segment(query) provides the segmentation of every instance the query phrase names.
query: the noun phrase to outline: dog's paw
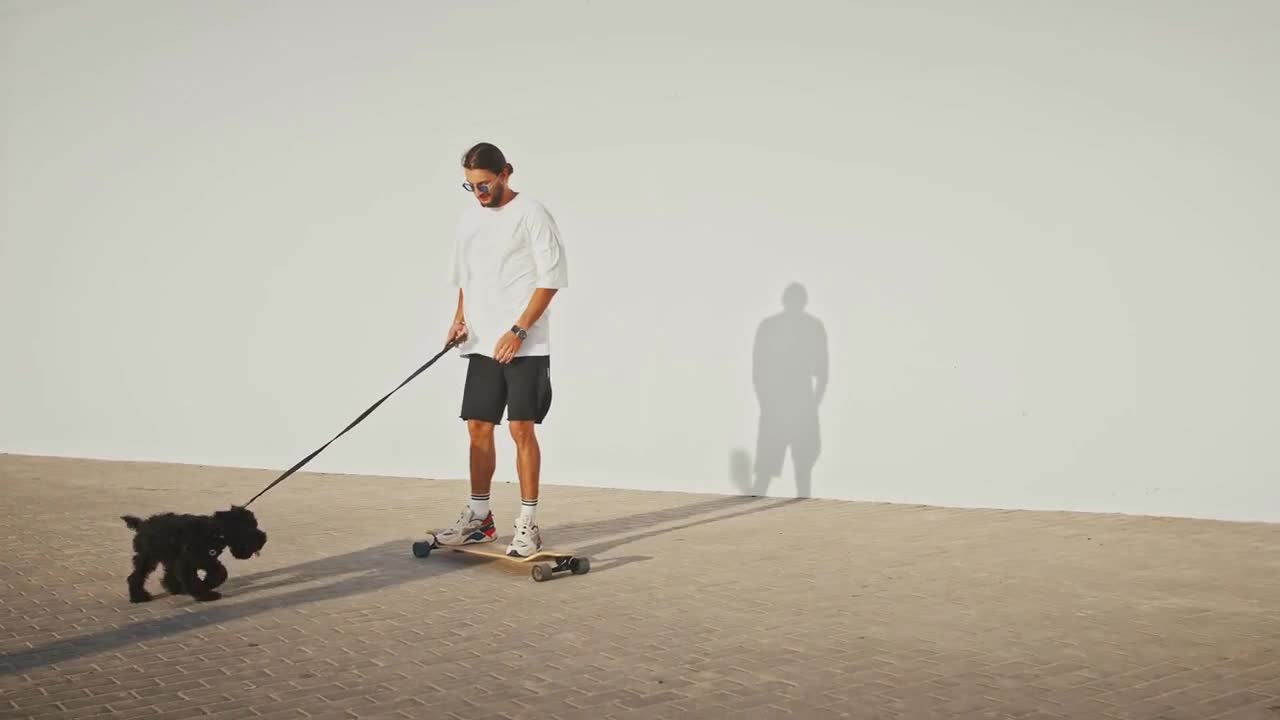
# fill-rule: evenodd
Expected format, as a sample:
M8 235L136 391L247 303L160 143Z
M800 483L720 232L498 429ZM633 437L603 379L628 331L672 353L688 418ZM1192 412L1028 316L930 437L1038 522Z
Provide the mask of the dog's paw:
M216 591L211 590L203 594L196 596L195 600L199 602L205 602L217 600L221 598L222 594Z
M136 603L148 602L153 600L153 596L145 590L135 592L131 590L130 595L130 603Z

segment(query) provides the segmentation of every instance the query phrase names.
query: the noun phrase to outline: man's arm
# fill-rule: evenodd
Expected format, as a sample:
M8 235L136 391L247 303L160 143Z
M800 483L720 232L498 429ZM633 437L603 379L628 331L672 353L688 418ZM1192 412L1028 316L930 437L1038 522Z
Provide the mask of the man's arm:
M518 326L527 330L540 318L559 289L568 286L567 261L558 228L553 217L543 207L528 219L530 249L536 269L536 280L535 289L525 311L516 322Z
M465 323L463 299L463 291L459 287L458 302L453 321L446 335L446 344L452 343L456 341L460 341L468 335L468 333Z
M557 288L536 288L524 313L517 319L516 324L523 329L528 330L543 314L558 290Z
M550 288L538 287L534 292L524 313L517 319L515 324L527 331L543 314L557 291L557 288ZM494 350L494 358L501 363L511 362L522 342L513 332L508 331L501 336Z
M529 244L537 275L535 289L523 313L513 323L527 332L541 318L558 290L568 286L567 264L557 228L553 218L543 207L528 219ZM501 363L510 362L515 356L522 341L512 332L502 334L494 351L494 357Z

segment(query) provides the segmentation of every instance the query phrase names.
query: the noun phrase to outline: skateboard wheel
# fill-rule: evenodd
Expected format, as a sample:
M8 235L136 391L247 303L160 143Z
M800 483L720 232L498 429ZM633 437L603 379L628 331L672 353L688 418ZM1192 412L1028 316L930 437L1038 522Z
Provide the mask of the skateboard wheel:
M590 563L588 558L582 557L584 558L574 558L570 560L569 567L572 574L584 574L588 572L590 568Z
M419 558L424 558L430 555L431 549L431 543L424 541L413 542L412 549L414 555Z
M531 573L534 580L540 582L548 580L552 577L553 573L552 569L550 566L543 564L538 564L533 567Z

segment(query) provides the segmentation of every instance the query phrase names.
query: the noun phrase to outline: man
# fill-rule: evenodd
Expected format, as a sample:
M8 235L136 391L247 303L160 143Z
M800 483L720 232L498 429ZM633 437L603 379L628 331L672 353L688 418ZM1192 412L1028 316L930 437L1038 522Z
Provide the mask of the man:
M479 205L464 212L457 227L449 282L459 288L457 309L445 341L460 340L459 353L469 360L460 416L466 422L470 439L470 501L454 525L437 533L437 541L444 546L495 541L496 523L489 505L490 488L496 465L494 433L505 408L515 448L522 503L506 553L527 557L542 548L542 537L536 520L541 454L534 427L544 421L551 404L549 304L559 289L567 287L567 260L556 223L543 204L509 187L513 168L500 149L489 143L479 143L463 154L464 188L475 195Z

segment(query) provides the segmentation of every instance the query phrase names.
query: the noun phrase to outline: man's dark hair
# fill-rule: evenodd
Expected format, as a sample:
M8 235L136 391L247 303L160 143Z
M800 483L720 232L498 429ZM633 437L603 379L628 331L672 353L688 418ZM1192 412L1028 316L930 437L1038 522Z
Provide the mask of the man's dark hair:
M466 169L476 169L487 170L499 175L504 169L512 173L514 172L513 166L507 162L504 155L500 149L491 143L481 142L470 148L464 155L462 159L462 166Z

